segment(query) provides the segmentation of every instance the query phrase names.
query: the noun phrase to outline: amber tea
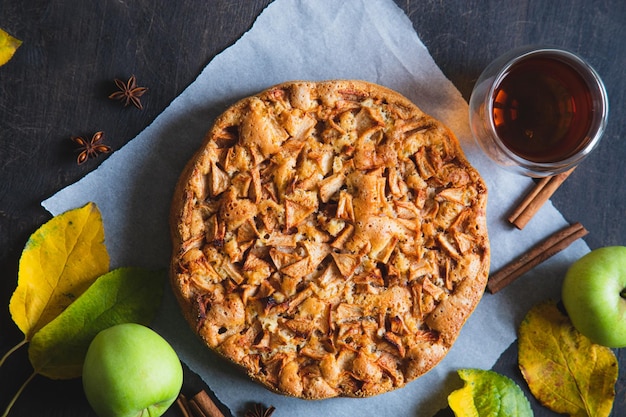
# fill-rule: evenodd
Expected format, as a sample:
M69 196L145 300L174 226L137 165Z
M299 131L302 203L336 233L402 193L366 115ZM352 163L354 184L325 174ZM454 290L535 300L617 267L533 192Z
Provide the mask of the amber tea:
M472 132L477 142L489 157L504 168L529 176L544 177L566 171L581 162L598 144L605 128L608 116L608 100L605 88L598 74L583 60L575 54L559 49L528 46L513 50L497 59L487 66L478 79L470 97L469 113Z
M577 70L567 63L553 58L537 56L529 58L513 65L495 89L493 95L492 116L495 129L505 146L523 158L535 161L556 161L564 159L576 152L587 140L592 119L593 101L589 86Z

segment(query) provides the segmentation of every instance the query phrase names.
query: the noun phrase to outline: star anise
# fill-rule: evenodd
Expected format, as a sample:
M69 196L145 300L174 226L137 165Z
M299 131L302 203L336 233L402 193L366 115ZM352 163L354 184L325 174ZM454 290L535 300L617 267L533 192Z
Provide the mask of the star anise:
M109 98L122 101L125 107L131 103L140 110L144 109L139 98L147 91L147 87L138 87L136 84L136 79L133 74L125 84L122 80L116 79L114 81L119 90L109 95Z
M71 137L71 140L78 144L80 153L77 158L77 162L79 165L84 163L88 158L93 158L97 157L100 153L107 153L111 151L110 147L101 143L104 137L104 131L100 131L95 133L92 137L90 141L88 141L81 137Z
M255 404L253 409L250 409L245 412L244 417L271 417L275 410L275 406L271 406L268 408L261 404Z

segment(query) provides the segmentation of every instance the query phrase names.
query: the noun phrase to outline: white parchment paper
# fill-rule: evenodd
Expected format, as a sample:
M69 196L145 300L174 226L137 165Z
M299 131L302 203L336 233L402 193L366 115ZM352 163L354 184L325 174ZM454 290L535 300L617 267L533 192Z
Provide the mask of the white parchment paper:
M179 173L200 143L215 117L234 101L280 82L291 80L361 79L381 84L401 92L425 111L447 124L457 135L469 159L483 175L489 190L488 225L492 247L492 271L568 223L549 202L522 232L507 225L506 215L532 184L531 180L505 172L486 159L473 142L469 129L467 104L456 89L441 72L418 37L408 17L390 0L277 0L261 13L253 27L232 46L214 58L194 82L146 129L87 176L41 203L54 215L94 200L102 212L112 268L123 266L167 268L170 256L168 213L171 196ZM251 381L237 369L209 352L195 337L183 319L169 289L154 327L172 344L184 362L202 377L222 402L238 416L250 401L271 404L293 416L353 416L356 410L361 416L431 416L446 405L446 396L460 385L455 370L470 367L489 369L516 337L516 329L523 316L534 303L547 298L558 298L563 273L569 264L590 250L583 241L578 241L498 294L486 294L464 328L447 357L429 373L399 390L368 399L335 399L319 401L305 401L273 394Z

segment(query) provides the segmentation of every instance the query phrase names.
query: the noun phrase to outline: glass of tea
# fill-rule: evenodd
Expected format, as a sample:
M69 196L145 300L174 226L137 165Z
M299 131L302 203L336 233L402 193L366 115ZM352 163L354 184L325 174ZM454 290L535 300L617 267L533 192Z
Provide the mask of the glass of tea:
M608 99L604 84L594 69L578 56L568 51L547 47L526 46L512 51L498 58L486 67L476 83L469 101L470 125L475 139L488 156L498 164L512 171L534 177L546 177L565 171L577 165L596 147L606 127L608 114Z

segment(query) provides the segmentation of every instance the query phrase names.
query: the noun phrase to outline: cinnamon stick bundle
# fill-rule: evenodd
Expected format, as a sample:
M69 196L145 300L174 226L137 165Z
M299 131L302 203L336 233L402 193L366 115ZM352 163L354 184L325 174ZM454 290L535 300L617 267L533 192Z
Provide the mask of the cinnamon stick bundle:
M181 411L185 417L224 417L223 414L205 391L202 390L188 400L183 394L180 394L177 400L177 403Z
M509 222L516 226L521 231L526 225L539 210L549 199L560 186L569 176L574 171L575 167L567 171L553 176L541 179L531 190L511 214L508 218Z
M553 234L526 253L514 260L498 271L490 276L488 281L487 288L489 292L493 294L499 291L536 266L566 248L578 239L589 233L580 223L575 223Z

